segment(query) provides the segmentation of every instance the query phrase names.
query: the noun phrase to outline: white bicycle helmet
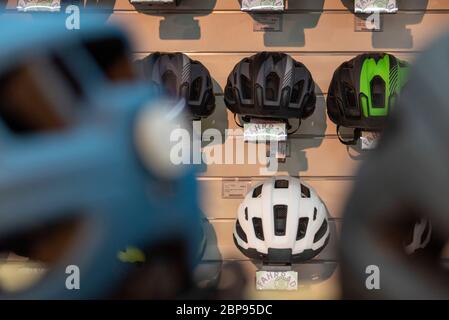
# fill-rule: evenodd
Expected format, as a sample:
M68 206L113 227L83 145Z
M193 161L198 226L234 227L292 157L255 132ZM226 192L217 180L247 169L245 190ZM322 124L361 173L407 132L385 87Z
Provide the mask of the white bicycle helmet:
M294 262L307 260L316 256L326 245L329 239L328 213L325 205L312 188L297 178L287 177L275 177L256 186L248 193L238 209L238 216L234 230L234 242L244 255L252 259L261 260L268 264L288 264Z

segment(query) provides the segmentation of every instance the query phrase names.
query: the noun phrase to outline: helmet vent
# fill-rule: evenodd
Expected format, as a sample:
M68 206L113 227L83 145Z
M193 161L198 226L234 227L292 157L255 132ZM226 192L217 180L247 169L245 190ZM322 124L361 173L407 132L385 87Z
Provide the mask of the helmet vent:
M198 101L200 98L202 85L202 81L201 77L197 77L192 83L190 90L190 100L194 101Z
M300 97L300 93L303 92L304 82L304 80L302 80L298 82L293 86L291 97L291 101L290 102L295 104L299 103Z
M237 234L246 244L247 242L247 236L246 234L243 230L238 219L237 218L236 229Z
M384 108L385 106L385 90L386 88L384 80L380 77L376 76L372 79L371 84L371 92L372 104L373 108Z
M278 236L285 236L286 230L287 210L288 209L287 205L276 205L273 207L274 213L274 227L275 235Z
M315 222L317 215L317 209L315 206L314 211L313 219Z
M263 230L262 219L260 218L253 218L252 220L255 234L258 239L263 240L264 240L264 234Z
M275 183L275 189L287 189L289 186L289 181L287 180L276 180Z
M316 233L314 237L314 243L318 241L324 236L327 231L327 228L328 224L326 219L324 219L324 220L318 231Z
M267 76L266 80L265 95L266 100L271 101L277 101L278 99L278 94L279 90L280 80L279 76L276 73L272 72Z
M176 96L177 94L177 81L176 76L171 70L167 70L162 76L162 82L165 89L167 93L171 96Z
M301 185L301 197L304 198L310 198L310 190L309 188L302 184Z
M252 89L251 82L245 75L241 75L240 78L241 85L242 91L242 95L243 99L252 99Z
M260 185L253 190L252 198L259 198L261 196L262 190L263 185Z
M347 105L349 109L357 109L357 99L355 93L353 89L347 86L345 86L345 91L346 105Z
M245 220L248 220L248 209L246 206L244 211L245 213Z
M298 224L298 228L297 233L296 240L300 240L304 238L306 233L309 219L307 218L300 218Z

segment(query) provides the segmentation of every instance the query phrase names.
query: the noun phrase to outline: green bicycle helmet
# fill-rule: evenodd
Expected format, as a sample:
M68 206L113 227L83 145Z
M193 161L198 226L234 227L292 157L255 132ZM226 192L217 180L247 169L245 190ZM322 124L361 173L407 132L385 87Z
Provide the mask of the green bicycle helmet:
M345 144L356 144L362 131L380 131L384 126L385 121L394 105L406 80L407 72L409 65L390 54L384 53L368 53L357 56L349 61L343 63L335 72L328 91L327 108L329 117L337 126L337 134L341 142ZM340 127L354 128L354 138L350 140L341 138Z

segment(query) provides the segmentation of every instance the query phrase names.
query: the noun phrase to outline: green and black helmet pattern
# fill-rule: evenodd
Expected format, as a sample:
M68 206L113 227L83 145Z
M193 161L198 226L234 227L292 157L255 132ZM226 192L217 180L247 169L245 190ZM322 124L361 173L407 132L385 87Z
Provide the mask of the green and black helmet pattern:
M377 131L382 129L388 116L400 94L402 88L406 81L407 73L409 67L407 63L400 60L390 54L382 53L371 53L360 55L342 64L335 72L328 91L327 108L330 119L339 127L341 126L356 129L356 139L361 130L372 131Z

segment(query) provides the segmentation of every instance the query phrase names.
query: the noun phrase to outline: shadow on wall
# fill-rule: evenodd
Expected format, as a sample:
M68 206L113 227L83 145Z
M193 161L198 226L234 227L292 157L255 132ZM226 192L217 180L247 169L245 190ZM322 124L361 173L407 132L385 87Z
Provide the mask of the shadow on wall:
M227 109L224 103L223 90L218 82L212 77L213 85L215 94L220 93L220 95L215 97L216 101L216 107L214 113L207 118L202 120L202 131L209 129L215 129L219 131L224 138L225 134L225 130L229 128L228 115ZM214 143L219 143L218 141Z
M296 133L289 136L288 143L289 151L289 155L284 163L278 163L277 171L285 171L292 176L298 176L300 172L308 170L308 163L306 154L306 150L312 148L317 148L322 144L327 128L327 120L325 99L321 89L316 85L317 104L314 113L308 118L304 120ZM227 129L232 118L226 107L222 101L222 96L217 96L217 106L215 112L208 118L203 121L202 126L203 132L208 129L215 129L219 131L224 138L225 129ZM224 147L224 141L220 140L213 140L213 136L204 135L205 141L202 142L202 154L204 154L204 149L207 145L207 154L211 154L213 146L220 146ZM197 168L200 172L205 172L208 167L204 164L198 165ZM297 128L299 120L290 120L293 129ZM245 162L250 160L248 154L244 154ZM248 152L250 149L247 145L252 142L247 142L245 148ZM265 164L264 168L269 169L269 164Z
M136 10L141 13L151 15L164 17L160 22L159 31L159 38L165 40L195 40L201 38L201 31L198 20L194 17L209 15L213 10L217 0L183 0L178 7L159 5L135 5ZM178 9L189 9L188 13L179 13L179 11L175 14L169 12ZM190 12L195 11L195 14Z
M398 0L398 6L400 11L412 11L414 12L400 13L400 17L394 14L386 14L382 15L382 26L383 32L373 32L372 37L372 44L373 48L402 48L406 49L413 48L413 37L410 31L407 27L408 25L419 24L422 20L428 5L428 0ZM345 7L352 11L354 10L354 0L341 0Z
M324 4L324 0L307 0L303 1L295 0L290 0L288 3L288 8L281 14L279 14L282 26L282 32L265 32L264 37L264 45L268 47L277 47L288 46L303 47L306 45L305 40L305 35L304 30L316 27L320 18ZM264 17L264 13L249 13L255 22L263 22ZM309 10L313 11L306 14L302 14L298 16L298 14L288 14L299 10Z
M317 85L315 90L317 97L316 109L313 114L308 118L302 121L302 123L297 132L289 137L290 155L286 160L285 163L279 163L278 171L286 171L291 176L301 176L300 171L308 171L308 160L306 154L306 149L317 148L322 144L327 127L327 116L324 95L321 89ZM294 128L297 123L296 122L291 124Z

